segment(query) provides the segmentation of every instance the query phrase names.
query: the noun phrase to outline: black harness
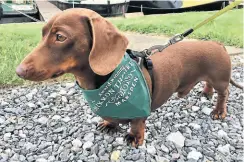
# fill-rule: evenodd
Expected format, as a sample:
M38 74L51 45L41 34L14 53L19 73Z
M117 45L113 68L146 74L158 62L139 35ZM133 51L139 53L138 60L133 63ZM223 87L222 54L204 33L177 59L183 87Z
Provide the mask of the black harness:
M149 57L145 56L145 52L144 54L142 50L142 52L134 51L130 49L127 49L126 51L132 59L136 60L138 64L139 64L141 69L142 69L143 64L144 65L146 69L147 69L151 79L152 83L152 93L154 88L154 83L153 85L154 81L153 72L153 65L152 61Z
M144 65L148 71L151 78L152 84L152 93L154 90L154 84L153 69L153 65L152 61L149 57L154 54L158 52L162 52L163 50L169 46L178 42L182 40L186 35L186 31L184 34L180 34L175 36L168 41L165 45L156 45L142 51L136 51L129 49L126 50L126 51L132 59L136 60L142 69L143 64ZM189 32L189 30L187 33L188 36Z

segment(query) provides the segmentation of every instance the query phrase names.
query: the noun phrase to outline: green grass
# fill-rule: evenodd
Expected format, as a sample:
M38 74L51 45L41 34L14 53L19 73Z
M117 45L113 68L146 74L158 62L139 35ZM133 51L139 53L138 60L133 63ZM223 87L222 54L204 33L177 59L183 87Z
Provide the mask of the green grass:
M169 14L154 16L156 15L150 15L142 17L130 18L126 19L122 18L113 18L109 20L121 30L124 31L129 31L143 33L153 33L166 35L170 36L174 35L178 33L182 33L188 29L193 27L202 21L211 16L217 12L184 12L186 13L174 14ZM225 44L225 45L229 45L239 47L243 47L243 9L236 10L231 10L217 18L211 22L205 25L198 29L188 36L190 38L205 39L210 40L208 39L219 41Z
M0 85L5 85L22 84L27 82L17 77L15 73L15 68L25 56L27 54L36 46L41 38L41 29L43 25L42 23L35 24L33 23L29 23L25 24L10 24L0 25ZM122 18L109 18L109 20L117 26L121 30L126 31L130 31L142 33L154 33L159 34L172 35L183 32L187 29L195 25L206 18L212 15L214 12L192 12L190 13L175 14L159 15L154 15L142 17L126 19ZM243 10L233 10L223 15L212 22L202 27L193 33L190 37L193 38L203 38L215 40L225 43L225 45L233 45L239 47L243 47L243 27L242 14ZM65 75L60 79L70 79L72 75Z
M41 25L39 24L8 24L6 25L0 25L0 37L1 35L0 44L0 59L1 63L0 68L0 84L11 84L15 83L16 84L24 82L15 75L15 69L16 67L28 52L30 52L37 44L40 39Z
M22 79L21 79L15 74L15 70L17 66L30 51L37 45L41 38L41 29L43 25L42 23L38 24L30 23L26 24L8 24L0 25L0 75L0 85L12 85L25 83L27 82ZM70 75L62 77L65 78L63 79L70 78Z

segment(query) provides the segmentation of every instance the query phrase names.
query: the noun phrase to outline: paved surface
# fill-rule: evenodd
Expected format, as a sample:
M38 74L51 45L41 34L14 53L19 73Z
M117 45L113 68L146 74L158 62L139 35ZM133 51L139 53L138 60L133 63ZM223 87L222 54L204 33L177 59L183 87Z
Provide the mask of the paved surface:
M125 34L129 40L130 41L129 48L136 50L142 50L146 48L148 48L154 45L158 45L166 43L169 39L171 37L162 36L158 36L148 35L133 33L125 33ZM225 46L229 54L233 55L234 54L238 54L243 53L243 48L238 48L230 46ZM184 39L184 41L191 41L196 39Z
M51 3L46 0L37 1L39 0L36 1L36 2L40 13L42 17L43 21L47 22L50 18L59 12L61 12L61 10Z

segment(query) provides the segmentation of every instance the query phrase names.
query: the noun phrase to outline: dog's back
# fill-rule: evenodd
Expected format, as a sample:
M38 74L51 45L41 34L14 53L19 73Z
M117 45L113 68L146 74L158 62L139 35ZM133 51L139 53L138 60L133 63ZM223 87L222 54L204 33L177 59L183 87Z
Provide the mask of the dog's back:
M155 108L161 105L175 92L185 92L194 87L195 84L200 81L206 81L210 83L216 82L219 80L225 83L229 83L231 71L231 65L230 58L224 47L220 44L212 41L189 41L185 42L180 42L170 46L163 51L164 52L157 53L151 57L154 65L154 84L156 88L153 97L154 98L153 107Z

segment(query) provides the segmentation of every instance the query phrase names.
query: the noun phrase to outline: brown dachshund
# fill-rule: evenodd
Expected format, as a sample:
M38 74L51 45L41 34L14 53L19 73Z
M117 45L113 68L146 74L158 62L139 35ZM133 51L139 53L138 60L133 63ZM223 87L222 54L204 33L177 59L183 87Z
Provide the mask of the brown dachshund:
M128 43L127 38L120 33L112 24L95 12L87 9L68 9L54 16L42 29L42 39L38 46L29 54L26 57L17 68L16 72L18 76L24 79L35 81L42 81L50 78L54 78L66 73L72 73L75 77L81 87L85 89L95 89L101 86L108 79L110 75L121 61L125 53ZM227 116L226 103L228 96L228 87L230 82L236 86L242 88L231 80L231 63L230 58L223 46L217 43L210 41L192 41L190 42L179 42L167 48L162 52L156 53L151 58L154 66L153 70L154 90L151 94L152 101L151 110L153 111L167 101L174 92L178 92L178 97L183 97L188 94L193 87L200 81L207 81L202 94L209 95L213 95L213 88L217 91L218 95L217 104L212 113L213 119L223 119ZM142 145L144 140L145 122L146 118L140 118L128 120L117 120L110 118L105 118L98 128L107 130L117 128L119 123L131 123L131 128L130 132L126 137L127 142L135 146ZM151 78L146 68L143 68L143 73L151 93L152 85Z

